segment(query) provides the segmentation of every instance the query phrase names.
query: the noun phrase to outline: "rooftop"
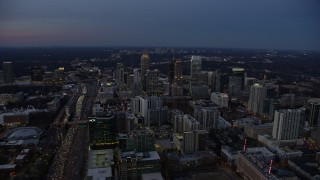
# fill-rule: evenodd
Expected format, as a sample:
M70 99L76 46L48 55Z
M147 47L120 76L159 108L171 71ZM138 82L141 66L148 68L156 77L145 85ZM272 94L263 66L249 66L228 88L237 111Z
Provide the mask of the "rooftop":
M142 180L163 180L163 178L160 172L155 172L157 173L148 173L142 174Z
M88 177L92 177L93 180L98 180L102 179L101 180L105 179L109 177L112 177L112 171L111 167L106 167L108 168L100 168L88 169L87 175Z
M109 167L112 165L113 165L113 150L111 149L106 149L102 150L95 150L89 151L88 158L88 169L100 168L104 168Z

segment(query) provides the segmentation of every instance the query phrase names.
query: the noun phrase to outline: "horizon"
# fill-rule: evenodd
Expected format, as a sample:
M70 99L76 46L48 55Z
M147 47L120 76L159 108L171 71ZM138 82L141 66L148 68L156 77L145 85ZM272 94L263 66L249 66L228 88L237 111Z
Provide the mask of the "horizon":
M247 51L270 51L289 52L303 52L316 53L320 53L320 48L319 50L315 50L295 49L281 49L261 48L244 48L238 47L240 48L234 47L199 47L193 46L195 47L189 46L139 46L116 46L108 45L104 46L102 45L82 46L55 45L49 46L50 45L46 46L0 46L0 49L42 49L40 48L49 49L60 49L67 48L65 49L72 48L112 48L110 49L117 48L122 48L143 49L150 49L161 48L176 49L180 48L185 49L197 49L218 50L226 50Z
M49 47L53 46L72 47L174 47L248 49L269 49L311 51L320 52L320 26L319 22L320 13L316 7L320 7L320 2L316 0L305 1L293 0L258 2L251 0L236 2L232 0L226 0L194 2L190 0L184 1L179 0L173 2L168 0L151 2L144 0L130 1L126 0L116 1L102 1L88 2L83 0L66 2L59 0L53 2L49 1L32 0L27 2L20 0L15 1L0 1L0 40L0 47Z

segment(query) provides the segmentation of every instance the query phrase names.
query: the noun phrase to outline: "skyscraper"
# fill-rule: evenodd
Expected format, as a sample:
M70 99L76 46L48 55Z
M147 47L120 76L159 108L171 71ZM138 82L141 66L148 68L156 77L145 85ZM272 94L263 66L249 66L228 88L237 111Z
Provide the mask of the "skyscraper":
M177 82L181 80L182 78L182 62L179 60L178 59L175 63L174 72L174 81Z
M134 82L137 83L141 83L141 74L139 70L140 69L135 69L133 70L134 74Z
M316 98L313 98L308 100L308 104L307 107L309 112L309 116L308 120L311 127L317 127L317 126L320 121L320 99Z
M252 86L251 85L249 101L248 105L248 109L253 112L259 114L261 114L263 109L263 100L265 99L266 93L265 87L257 83Z
M314 139L318 142L316 143L320 143L320 119L317 124L317 126L314 137L312 138ZM320 112L319 110L318 116L320 117Z
M12 68L12 62L3 62L3 71L4 83L13 83L14 81L14 76Z
M144 51L141 56L141 78L143 85L143 90L146 90L145 81L145 76L147 72L148 69L149 71L150 63L150 59L149 55L147 51Z
M133 83L131 87L132 95L134 97L142 94L142 87L141 78L141 74L139 70L140 69L134 69L133 71L134 75L133 73L134 78Z
M31 80L34 81L41 81L43 80L43 76L44 72L42 68L38 66L34 66L30 68L30 72Z
M97 149L114 148L117 144L116 135L115 130L116 132L116 120L115 113L111 112L105 112L107 113L103 116L89 117L89 137L90 145L91 149Z
M197 74L200 74L202 70L202 57L200 56L192 56L191 59L191 70L190 75L193 79Z
M116 70L114 73L115 79L117 83L124 83L124 64L122 63L117 63Z
M209 87L211 90L211 92L220 92L220 86L221 76L220 74L217 70L215 71L208 72L208 82L207 82Z
M305 113L304 109L286 109L284 110L276 110L274 115L273 130L272 134L273 138L277 139L278 140L284 140L297 139L299 134L299 131L301 127L301 123L303 123L304 119L304 113Z
M146 74L146 80L145 78L146 84L146 90L150 96L155 95L157 94L159 89L157 87L157 83L159 75L159 71L157 69L155 70L148 70Z
M177 59L173 58L170 63L169 68L169 82L171 85L174 81L175 77L175 66L176 60Z
M232 73L229 77L229 93L228 93L230 98L235 97L236 97L240 96L242 89L243 91L244 81L244 74L245 76L244 69L242 68L232 68Z
M204 130L217 129L218 127L218 122L219 112L218 107L216 104L206 101L204 102L196 103L192 105L193 109L193 115L195 119L199 122L202 128L200 129Z

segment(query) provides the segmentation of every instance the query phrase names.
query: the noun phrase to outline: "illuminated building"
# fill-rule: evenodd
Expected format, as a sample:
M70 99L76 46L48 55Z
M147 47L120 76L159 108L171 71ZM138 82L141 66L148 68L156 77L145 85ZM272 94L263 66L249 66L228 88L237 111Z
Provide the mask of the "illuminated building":
M30 74L32 82L33 81L42 81L43 79L43 74L44 72L42 68L37 66L33 66L30 70Z
M63 80L64 74L64 67L60 67L54 71L54 78L59 80Z
M107 112L104 116L90 117L89 118L89 137L90 145L91 149L101 149L114 148L118 143L116 139L116 120L115 113L111 112Z
M104 149L102 150L90 150L88 153L87 172L87 177L84 179L113 179L114 177L114 167L113 150L111 149Z

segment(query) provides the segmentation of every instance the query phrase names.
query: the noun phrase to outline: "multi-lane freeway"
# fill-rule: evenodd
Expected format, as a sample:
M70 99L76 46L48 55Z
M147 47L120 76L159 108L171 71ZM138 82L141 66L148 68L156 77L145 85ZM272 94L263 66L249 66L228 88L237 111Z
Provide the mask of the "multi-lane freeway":
M93 82L91 83L86 83L82 90L78 96L77 102L75 108L75 114L73 119L73 123L68 131L66 136L57 151L47 177L50 179L84 179L84 174L81 170L85 169L86 163L87 153L89 144L88 137L88 127L82 123L86 122L88 115L90 115L93 103L94 103L97 92L97 82ZM81 125L78 124L81 122Z

